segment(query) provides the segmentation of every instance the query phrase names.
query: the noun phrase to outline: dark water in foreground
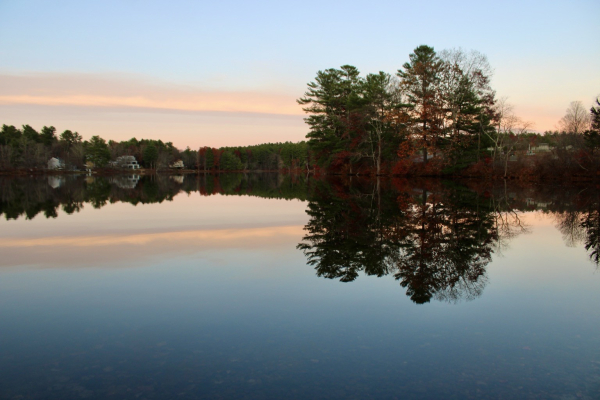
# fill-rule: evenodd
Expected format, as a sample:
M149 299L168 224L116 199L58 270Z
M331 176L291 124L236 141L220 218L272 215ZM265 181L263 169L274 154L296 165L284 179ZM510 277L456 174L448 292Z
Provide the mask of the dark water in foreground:
M0 180L0 399L288 399L596 399L600 398L600 276L597 266L600 247L600 191L584 187L525 187L432 181L307 180L274 175L227 175L219 177L122 177L107 179L61 177Z

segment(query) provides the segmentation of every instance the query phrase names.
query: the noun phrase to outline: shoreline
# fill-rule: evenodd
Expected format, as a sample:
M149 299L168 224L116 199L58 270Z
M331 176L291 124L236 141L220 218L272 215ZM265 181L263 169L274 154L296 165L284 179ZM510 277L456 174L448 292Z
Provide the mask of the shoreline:
M563 182L584 182L589 183L600 182L600 174L574 175L561 176L557 174L551 179L545 177L508 175L506 177L502 175L460 174L382 174L378 175L366 173L337 173L318 171L291 171L287 169L275 170L240 170L232 171L214 170L210 171L190 169L177 170L173 169L159 170L146 169L132 170L119 170L106 168L90 171L73 171L38 169L28 169L0 170L0 176L4 177L63 176L67 175L100 176L138 175L142 176L157 175L207 175L236 173L249 174L275 173L287 175L308 175L316 177L320 176L369 178L402 179L423 178L460 180L464 179L486 181L514 181L526 183Z

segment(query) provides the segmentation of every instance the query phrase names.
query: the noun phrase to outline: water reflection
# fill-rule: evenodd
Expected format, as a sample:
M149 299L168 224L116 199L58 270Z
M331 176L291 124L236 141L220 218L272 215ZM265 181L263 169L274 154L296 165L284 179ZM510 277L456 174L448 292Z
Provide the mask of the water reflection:
M499 221L506 221L510 218L493 207L493 203L472 191L423 182L416 186L396 181L382 189L381 182L370 190L351 190L339 182L320 182L307 208L311 219L305 229L309 232L298 246L305 254L320 276L339 279L344 282L353 281L362 272L368 275L394 275L414 303L426 303L432 299L454 301L478 297L487 283L485 272L495 247L499 242Z
M0 234L0 319L4 322L0 338L0 398L173 398L295 398L597 398L600 358L598 332L598 278L584 251L586 244L593 263L597 261L598 196L595 190L578 187L523 187L502 183L345 179L333 177L312 179L275 175L140 176L134 186L112 178L62 176L56 178L0 179L0 211L6 220Z
M597 190L591 188L565 187L521 187L504 182L493 184L466 182L383 180L332 177L308 180L302 176L274 174L240 174L208 175L193 175L153 176L125 175L106 178L98 177L53 176L45 178L1 178L0 214L7 219L25 218L31 219L40 214L48 218L57 218L60 209L67 214L79 212L88 204L95 209L117 202L124 202L136 205L171 201L179 193L197 193L203 196L220 195L246 195L270 198L308 200L307 213L310 218L304 229L306 233L298 245L319 277L349 282L356 280L360 275L389 276L397 280L412 301L421 304L434 300L452 302L471 300L480 296L487 284L486 268L494 256L501 254L515 237L529 231L522 217L528 211L547 213L553 216L567 246L584 246L592 262L597 265L600 260L600 197ZM104 243L95 238L93 243Z
M555 212L556 226L560 231L567 246L574 247L583 244L593 262L598 265L600 261L600 197L598 191L587 188L579 193L574 204L570 207L565 207Z

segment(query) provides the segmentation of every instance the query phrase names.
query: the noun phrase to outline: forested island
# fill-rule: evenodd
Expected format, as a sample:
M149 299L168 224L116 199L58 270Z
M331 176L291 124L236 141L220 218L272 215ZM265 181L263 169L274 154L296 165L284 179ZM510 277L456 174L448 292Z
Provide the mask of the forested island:
M229 171L273 171L322 175L409 176L461 176L486 178L551 179L594 179L600 175L600 99L589 110L580 102L572 102L555 130L536 134L533 124L516 116L505 98L498 98L491 85L492 69L484 55L475 51L445 50L438 53L431 47L422 44L409 55L409 60L394 75L384 72L361 75L357 68L349 65L320 71L298 102L308 115L305 120L309 128L306 142L271 143L247 146L179 150L170 142L142 139L117 142L96 136L85 142L79 133L68 130L58 134L55 128L44 126L39 132L29 125L18 128L4 124L0 132L0 171L9 174L21 171L44 171L51 156L63 161L67 170L108 169L111 161L123 155L135 157L142 167L151 171L166 170L177 162L198 173L215 173Z

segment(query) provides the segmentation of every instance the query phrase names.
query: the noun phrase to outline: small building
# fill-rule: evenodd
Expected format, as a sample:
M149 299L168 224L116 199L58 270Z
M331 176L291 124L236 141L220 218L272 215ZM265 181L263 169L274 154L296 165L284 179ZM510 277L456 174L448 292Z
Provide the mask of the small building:
M134 156L126 155L125 156L121 156L116 159L116 160L109 163L109 165L113 167L125 169L134 170L140 169L140 167L137 161Z
M551 149L548 143L540 143L539 145L531 149L536 153L545 152L550 152L551 150Z
M48 162L48 169L51 170L60 170L64 169L64 162L61 160L55 157L52 157Z
M175 169L183 169L185 168L184 164L182 160L179 160L170 165L170 168Z
M87 161L85 164L86 173L91 174L92 170L95 168L95 164L91 161Z

